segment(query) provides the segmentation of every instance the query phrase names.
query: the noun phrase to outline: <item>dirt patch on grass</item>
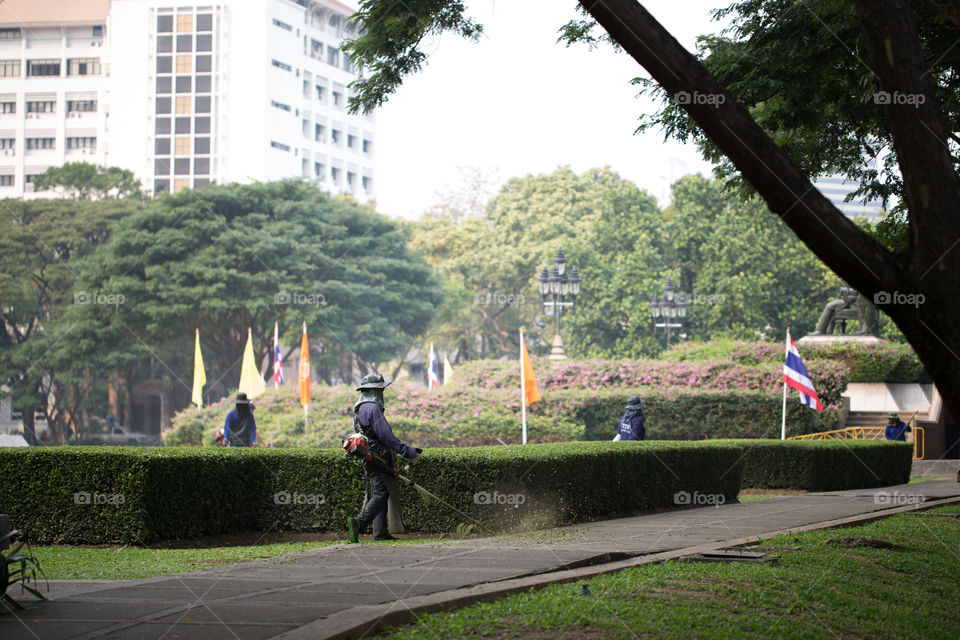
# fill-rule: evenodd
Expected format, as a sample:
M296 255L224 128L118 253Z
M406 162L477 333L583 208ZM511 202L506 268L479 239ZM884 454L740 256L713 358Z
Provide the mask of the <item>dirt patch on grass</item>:
M888 541L870 537L848 537L833 538L826 541L826 544L838 546L844 548L867 548L897 550L904 548L894 543Z

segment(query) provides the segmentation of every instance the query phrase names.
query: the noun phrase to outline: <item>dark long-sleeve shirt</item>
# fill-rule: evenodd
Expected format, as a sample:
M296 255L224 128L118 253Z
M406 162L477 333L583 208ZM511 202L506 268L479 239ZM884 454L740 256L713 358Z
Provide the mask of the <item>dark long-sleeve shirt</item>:
M235 426L240 419L235 409L232 409L227 415L223 432L225 441L229 442L229 439L231 428ZM256 423L252 412L250 412L249 419L249 429L250 445L254 447L256 440Z
M886 440L901 441L906 441L905 433L913 431L904 421L898 421L896 425L887 425L885 428L885 436Z
M382 411L375 402L363 402L356 411L359 424L370 431L379 444L383 445L387 449L410 459L415 459L417 455L414 448L402 443L394 434Z
M643 414L637 414L628 419L625 413L618 424L618 431L621 441L641 440L645 439L645 431L644 418Z

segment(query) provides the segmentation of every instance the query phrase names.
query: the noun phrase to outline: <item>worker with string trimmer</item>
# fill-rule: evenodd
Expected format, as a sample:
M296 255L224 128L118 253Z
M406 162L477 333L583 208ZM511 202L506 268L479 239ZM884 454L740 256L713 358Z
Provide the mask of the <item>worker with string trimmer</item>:
M389 497L399 495L395 468L395 453L414 461L423 450L402 443L394 434L384 415L384 402L383 391L389 384L380 373L371 373L363 377L357 389L361 394L354 407L354 430L365 437L371 456L361 458L363 467L370 481L370 491L363 509L357 516L348 518L348 533L351 544L359 542L359 534L372 524L374 540L394 540L388 531L387 514Z

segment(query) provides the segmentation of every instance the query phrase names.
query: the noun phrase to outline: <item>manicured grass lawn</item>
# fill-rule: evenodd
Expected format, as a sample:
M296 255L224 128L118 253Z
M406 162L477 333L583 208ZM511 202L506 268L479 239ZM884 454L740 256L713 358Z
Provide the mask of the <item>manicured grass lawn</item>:
M37 556L47 579L80 580L106 579L115 580L145 578L198 570L211 567L301 552L345 542L345 540L325 540L237 546L166 549L131 547L83 547L61 546L31 547L31 551ZM405 545L437 542L437 539L418 539L414 538L388 543ZM372 542L368 535L360 544L389 544Z
M903 514L862 526L781 536L759 545L780 558L777 564L671 562L640 567L588 580L592 595L580 596L580 583L555 585L452 612L422 615L416 623L383 632L391 640L451 638L704 638L819 638L823 637L953 639L960 628L960 599L956 578L960 571L960 519L943 514L960 514L960 505L923 512Z

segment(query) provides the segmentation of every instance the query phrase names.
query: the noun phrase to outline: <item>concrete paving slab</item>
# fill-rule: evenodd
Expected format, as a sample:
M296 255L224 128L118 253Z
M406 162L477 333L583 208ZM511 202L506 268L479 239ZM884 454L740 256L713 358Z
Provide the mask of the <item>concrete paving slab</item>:
M68 640L74 638L79 634L91 631L100 627L103 623L86 622L71 620L46 620L22 622L10 618L9 614L4 614L0 619L0 638L9 639L29 638L35 640Z
M294 625L283 625L274 623L254 624L249 623L203 624L181 622L176 624L164 623L145 623L102 636L106 640L181 640L264 640L272 637L296 627Z

